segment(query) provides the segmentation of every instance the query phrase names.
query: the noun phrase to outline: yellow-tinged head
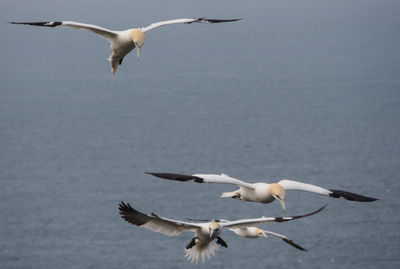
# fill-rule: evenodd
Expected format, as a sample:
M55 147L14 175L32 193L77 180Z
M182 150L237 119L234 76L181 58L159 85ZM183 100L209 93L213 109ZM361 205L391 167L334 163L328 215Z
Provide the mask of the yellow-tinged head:
M262 229L258 228L256 228L255 233L256 236L261 237L266 237L266 235Z
M137 50L137 58L139 61L140 55L140 51L142 46L144 45L145 41L146 38L144 33L141 30L137 29L133 29L130 34L131 38L135 45Z
M285 190L280 184L276 183L271 183L269 189L270 193L272 196L276 196L281 198L284 199L285 197Z
M218 235L220 231L220 225L216 222L210 222L209 225L210 234L210 238L214 238L213 237Z
M209 225L210 229L216 230L220 229L220 226L218 222L210 222Z
M283 210L286 211L285 205L284 202L285 194L285 190L280 184L276 183L272 183L271 185L270 183L269 191L272 197L279 201Z

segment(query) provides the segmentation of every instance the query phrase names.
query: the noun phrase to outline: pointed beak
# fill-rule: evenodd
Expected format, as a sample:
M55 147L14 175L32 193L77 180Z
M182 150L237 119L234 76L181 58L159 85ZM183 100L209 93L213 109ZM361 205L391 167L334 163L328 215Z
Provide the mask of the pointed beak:
M140 58L141 47L137 46L136 48L137 52L137 60L141 59Z
M278 200L284 212L286 213L286 209L284 201L281 197L277 196L274 196L275 199Z
M267 235L263 230L262 235L262 237L265 237L266 239Z
M212 229L210 232L210 238L212 238L217 235L217 230L216 229Z

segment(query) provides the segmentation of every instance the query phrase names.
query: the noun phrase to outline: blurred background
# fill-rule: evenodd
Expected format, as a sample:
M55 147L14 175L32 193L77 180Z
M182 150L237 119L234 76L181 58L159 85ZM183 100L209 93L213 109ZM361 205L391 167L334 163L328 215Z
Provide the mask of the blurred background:
M284 215L279 203L259 204L219 198L220 192L236 190L236 186L171 182L152 177L143 172L202 173L222 173L251 182L271 182L287 178L334 189L340 189L379 198L375 203L357 203L300 192L289 192L286 201L289 216L312 211L329 202L327 209L317 215L292 222L264 225L264 229L284 234L309 252L301 252L276 239L243 239L226 230L221 236L230 246L195 268L223 267L228 268L396 268L400 265L400 218L399 214L400 166L399 120L400 104L400 2L388 0L335 0L163 1L94 1L2 0L0 4L1 57L0 74L0 266L5 268L187 268L192 266L184 256L184 248L193 235L187 232L178 237L169 237L126 223L118 215L118 203L125 200L140 211L176 219L197 218L218 218L233 219ZM10 25L9 21L70 20L94 24L116 30L145 26L157 21L182 17L243 18L239 23L175 25L149 31L139 63L134 51L126 57L113 79L108 61L109 43L87 31Z

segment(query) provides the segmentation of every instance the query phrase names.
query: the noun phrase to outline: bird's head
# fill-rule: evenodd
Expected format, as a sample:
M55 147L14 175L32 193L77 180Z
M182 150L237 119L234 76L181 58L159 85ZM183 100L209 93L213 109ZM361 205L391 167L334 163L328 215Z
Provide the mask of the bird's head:
M266 233L264 232L265 231L259 228L256 228L255 232L258 237L267 237Z
M134 43L137 51L137 58L139 61L140 57L140 51L142 46L144 45L145 41L146 38L144 33L140 30L138 29L133 29L135 30L132 30L130 35L131 37L131 39Z
M216 222L210 222L209 225L210 238L215 238L220 232L220 225Z
M282 209L286 212L286 210L284 202L285 194L285 190L280 184L276 183L272 183L271 185L270 183L269 193L270 191L271 196L278 200L281 205Z

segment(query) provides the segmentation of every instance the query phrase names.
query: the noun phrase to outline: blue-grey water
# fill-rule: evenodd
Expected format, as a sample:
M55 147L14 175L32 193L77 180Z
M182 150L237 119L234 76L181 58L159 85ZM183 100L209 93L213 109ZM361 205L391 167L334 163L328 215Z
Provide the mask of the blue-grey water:
M386 0L173 1L54 1L2 0L0 4L0 59L0 268L343 268L400 268L400 140L400 1ZM234 190L236 186L208 185L165 181L146 175L144 171L187 173L223 173L252 182L290 178L330 188L347 190L381 199L373 203L357 203L305 193L289 192L286 201L288 214L304 214L329 202L327 209L315 216L285 223L266 225L262 228L284 234L308 250L301 252L276 239L242 239L227 231L221 235L230 247L220 250L207 262L194 266L184 258L184 248L192 237L191 233L170 237L131 225L121 219L117 207L120 200L128 202L141 211L177 219L194 218L221 218L232 219L284 215L278 203L266 205L219 198L220 192ZM72 20L96 24L113 29L126 29L165 19L204 16L215 18L244 18L239 22L216 25L177 25L148 32L140 61L136 61L134 52L126 57L113 79L108 62L109 44L99 37L83 31L10 25L5 22L19 20Z

